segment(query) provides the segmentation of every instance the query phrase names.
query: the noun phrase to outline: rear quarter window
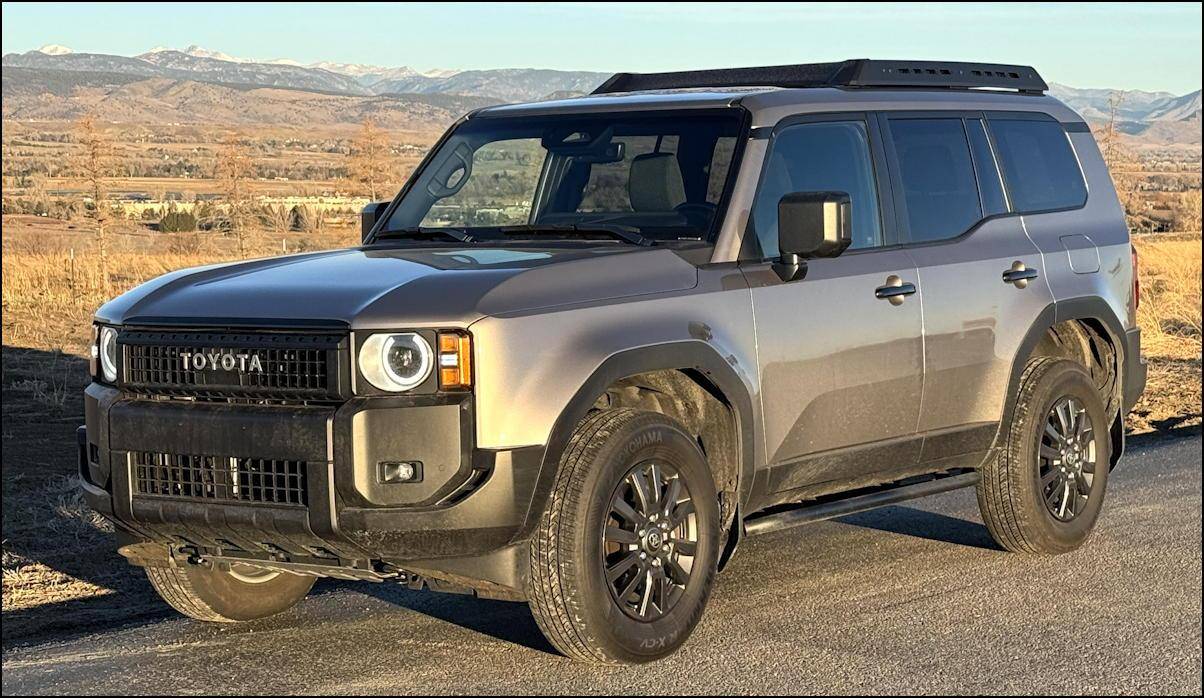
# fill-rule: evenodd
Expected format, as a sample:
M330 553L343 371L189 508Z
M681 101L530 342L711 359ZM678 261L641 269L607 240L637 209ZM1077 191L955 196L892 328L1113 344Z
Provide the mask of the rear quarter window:
M1014 212L1028 213L1081 207L1086 202L1087 192L1079 164L1065 131L1060 123L1050 120L990 118L990 127Z

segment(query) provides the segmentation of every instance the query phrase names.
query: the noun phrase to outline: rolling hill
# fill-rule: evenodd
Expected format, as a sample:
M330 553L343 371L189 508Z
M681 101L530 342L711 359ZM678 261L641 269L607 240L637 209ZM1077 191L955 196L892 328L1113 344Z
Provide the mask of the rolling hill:
M256 123L323 124L375 114L386 124L413 120L421 124L445 122L474 107L494 103L527 101L585 93L609 77L608 73L519 68L484 70L434 70L422 72L409 68L327 62L304 65L289 59L259 60L240 58L196 46L178 50L160 47L135 57L75 52L56 44L39 50L3 56L3 114L6 119L68 119L92 109L106 119L186 123ZM1122 133L1154 143L1200 144L1200 95L1198 91L1179 96L1164 92L1126 91L1117 113ZM1109 118L1112 89L1080 89L1052 83L1050 91L1092 123L1103 123Z

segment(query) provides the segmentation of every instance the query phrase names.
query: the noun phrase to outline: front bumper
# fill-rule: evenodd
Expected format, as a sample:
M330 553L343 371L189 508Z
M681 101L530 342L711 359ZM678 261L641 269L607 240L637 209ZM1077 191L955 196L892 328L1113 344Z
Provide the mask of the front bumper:
M85 424L80 433L80 473L87 502L129 536L168 545L202 557L233 557L322 567L351 576L370 576L383 569L394 568L477 586L522 591L525 573L519 536L530 507L543 454L542 447L493 452L473 448L472 395L358 398L334 407L290 407L137 399L95 382L85 392ZM302 470L303 501L289 503L232 501L212 498L214 492L229 494L229 485L155 488L138 464L145 453L217 457L216 463L243 458L288 461ZM381 462L422 462L420 481L384 484L378 474Z

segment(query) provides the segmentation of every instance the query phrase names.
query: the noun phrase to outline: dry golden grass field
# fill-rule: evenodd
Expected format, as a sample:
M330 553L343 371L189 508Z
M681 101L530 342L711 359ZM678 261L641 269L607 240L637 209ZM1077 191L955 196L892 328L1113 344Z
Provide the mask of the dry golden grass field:
M113 277L109 293L102 285L88 220L73 223L32 216L3 217L3 599L5 644L47 622L81 624L160 611L140 574L116 556L104 522L83 507L75 481L74 428L83 421L81 392L87 380L86 359L90 315L106 298L170 270L237 258L235 240L212 233L154 234L131 222L113 233L109 256ZM1201 239L1195 235L1151 235L1136 240L1141 256L1142 305L1139 312L1150 369L1149 388L1129 419L1133 430L1163 430L1201 423ZM320 234L251 235L247 257L353 244L359 231L344 226ZM39 613L45 604L55 604L60 613Z

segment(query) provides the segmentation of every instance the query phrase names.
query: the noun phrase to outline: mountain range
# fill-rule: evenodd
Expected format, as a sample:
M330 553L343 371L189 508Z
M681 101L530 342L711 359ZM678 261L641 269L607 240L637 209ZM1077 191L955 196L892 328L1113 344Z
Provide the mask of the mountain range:
M124 102L155 94L171 119L211 121L205 115L206 107L225 104L233 108L218 110L239 117L238 103L257 118L270 116L271 109L255 108L251 100L298 102L303 96L284 94L293 91L342 98L345 108L326 112L329 118L338 119L353 113L387 112L396 105L404 105L405 117L434 121L446 117L443 112L490 103L528 101L589 92L610 73L519 68L480 70L429 70L331 62L304 64L288 59L259 60L236 57L197 46L181 50L159 47L134 57L92 53L76 53L64 46L50 45L34 51L3 55L4 118L52 118L72 105L48 103L42 97L48 94L75 100L89 98L92 110L100 106L133 115L143 110ZM1184 95L1133 90L1126 92L1116 114L1122 131L1137 137L1145 135L1158 142L1200 143L1200 90ZM1080 89L1052 83L1050 92L1094 123L1108 120L1113 89ZM313 98L320 106L331 107L331 101ZM158 112L144 115L153 120Z

